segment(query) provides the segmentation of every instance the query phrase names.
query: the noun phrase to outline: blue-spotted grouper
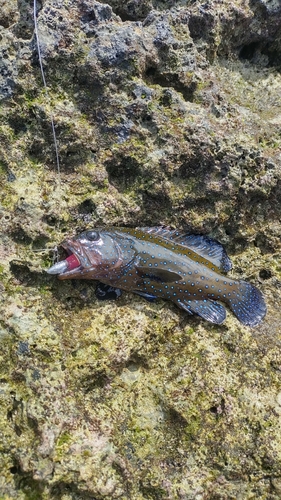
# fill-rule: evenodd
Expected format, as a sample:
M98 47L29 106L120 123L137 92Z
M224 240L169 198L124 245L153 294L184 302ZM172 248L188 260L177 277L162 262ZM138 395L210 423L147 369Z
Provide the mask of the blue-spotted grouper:
M58 275L59 279L80 278L98 280L106 285L136 293L148 299L161 298L171 300L190 314L196 314L213 323L220 324L225 320L226 314L225 309L220 302L226 303L242 323L253 327L259 324L266 314L266 307L262 293L251 283L228 278L223 274L231 269L232 265L222 245L216 241L205 236L184 234L179 231L159 227L131 229L132 228L111 228L89 230L63 242L62 246L68 254L68 258L52 266L47 272Z

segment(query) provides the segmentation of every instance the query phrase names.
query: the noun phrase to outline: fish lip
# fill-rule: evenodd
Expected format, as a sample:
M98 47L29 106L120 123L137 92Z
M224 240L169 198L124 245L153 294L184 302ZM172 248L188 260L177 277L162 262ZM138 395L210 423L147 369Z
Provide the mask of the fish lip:
M67 255L68 258L71 255L75 255L75 256L80 263L80 266L74 268L69 271L67 269L58 274L58 278L61 279L65 279L72 276L73 275L79 273L83 270L81 263L81 259L79 258L79 254L76 250L71 243L71 240L64 240L60 245L60 246L64 251ZM65 258L64 257L61 262L65 262Z
M73 255L76 257L80 264L79 266L71 270L66 270L58 274L58 279L65 279L73 277L79 278L79 275L84 277L88 272L94 270L92 269L96 267L97 263L93 261L93 255L90 259L87 253L87 249L80 244L79 240L73 239L69 239L62 242L60 246L61 246L68 256Z
M67 254L67 256L69 256L73 254L77 257L78 257L78 252L76 252L72 244L71 246L71 240L64 240L60 245L64 250Z
M67 256L74 255L80 263L81 264L77 267L69 271L67 269L63 272L59 273L58 276L59 279L66 278L72 275L76 274L80 272L84 269L81 263L81 258L79 254L79 250L75 248L76 247L72 244L72 240L64 240L60 245L63 249L67 255Z

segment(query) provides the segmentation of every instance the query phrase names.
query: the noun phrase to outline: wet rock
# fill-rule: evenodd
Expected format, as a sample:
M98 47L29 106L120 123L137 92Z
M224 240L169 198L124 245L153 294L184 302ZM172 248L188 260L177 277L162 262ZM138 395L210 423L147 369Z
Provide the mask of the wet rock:
M42 84L31 2L21 1L1 4L0 93L0 262L0 396L1 467L0 496L18 498L30 496L69 500L73 498L193 498L278 498L280 487L281 450L279 437L280 403L280 313L281 297L280 234L281 230L280 107L281 15L278 1L234 2L129 1L111 2L46 0L36 5L41 54L47 86L47 94ZM263 323L254 331L240 325L229 311L223 326L209 325L162 301L151 303L127 293L118 296L110 289L111 301L98 301L95 294L96 283L79 280L60 282L43 271L64 256L59 244L66 237L88 228L107 225L132 226L170 225L187 231L212 235L224 244L233 261L233 277L252 281L264 292L269 311ZM56 158L51 123L52 118L57 139L59 164Z

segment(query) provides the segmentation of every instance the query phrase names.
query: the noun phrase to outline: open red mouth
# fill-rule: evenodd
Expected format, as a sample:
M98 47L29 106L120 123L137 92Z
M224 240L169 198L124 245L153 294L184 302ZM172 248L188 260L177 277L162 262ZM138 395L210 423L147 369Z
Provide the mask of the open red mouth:
M74 269L80 266L80 262L76 256L77 255L71 254L65 260L67 263L67 270L69 271Z
M71 253L68 257L50 267L47 271L48 274L61 274L67 272L68 272L79 267L80 267L80 262L76 255L72 253Z

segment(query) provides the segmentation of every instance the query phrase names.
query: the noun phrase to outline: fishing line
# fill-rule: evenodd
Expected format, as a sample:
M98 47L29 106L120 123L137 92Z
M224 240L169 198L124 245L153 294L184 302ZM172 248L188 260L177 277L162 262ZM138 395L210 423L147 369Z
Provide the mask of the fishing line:
M51 108L51 102L50 97L47 86L43 65L41 52L39 35L37 19L37 0L34 0L34 28L38 54L41 73L44 89L48 104L49 104ZM50 114L51 125L53 136L54 145L56 158L57 171L58 175L58 182L59 186L61 185L60 166L59 154L58 147L57 139L55 130L54 119L52 112Z
M36 42L37 46L37 50L39 61L44 90L47 102L51 111L51 101L47 85L44 71L41 51L40 44L40 40L37 19L37 0L34 0L33 7L34 29ZM52 111L50 113L50 118L54 145L56 161L57 177L57 182L60 193L61 190L61 174L59 154L58 143L55 130L54 117ZM53 261L58 261L58 248L55 246L54 251ZM57 226L59 230L60 223L60 219L58 217L58 222Z

